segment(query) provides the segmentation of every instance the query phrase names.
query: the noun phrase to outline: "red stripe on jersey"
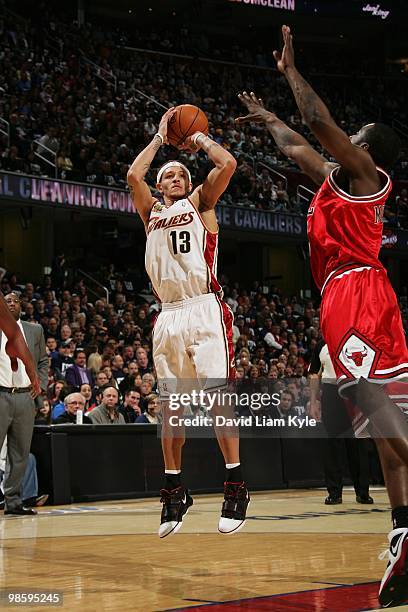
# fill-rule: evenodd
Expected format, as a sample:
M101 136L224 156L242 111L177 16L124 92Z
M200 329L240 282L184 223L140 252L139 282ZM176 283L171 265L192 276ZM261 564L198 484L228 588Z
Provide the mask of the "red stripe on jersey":
M208 267L210 274L210 286L212 291L217 292L221 291L221 286L218 281L215 275L215 271L216 258L218 246L218 233L212 233L206 232L205 239L204 258Z
M157 301L157 302L161 303L161 300L157 293L154 289L152 285L152 292L155 297Z
M234 348L232 340L233 332L233 315L228 305L222 300L217 296L216 297L217 301L220 305L222 316L222 321L224 329L224 338L226 346L227 370L227 378L231 380L235 379L236 373L235 369L235 365Z
M381 373L373 372L375 373L370 376L370 378L382 380L391 380L395 378L405 376L408 372L408 368L405 364L401 364L401 366L395 368L395 370L387 373Z
M385 181L384 187L379 191L377 193L365 196L354 196L348 193L339 187L335 181L335 176L338 172L339 168L340 167L334 168L328 177L328 179L331 187L336 194L341 197L347 201L366 203L368 202L371 203L380 200L384 197L388 196L392 188L391 178L380 168L377 168L377 170L382 176Z
M366 264L360 264L356 262L352 262L349 264L345 264L334 270L329 274L325 281L321 290L321 295L322 295L328 284L331 280L336 278L346 272L358 269L363 267L367 268Z

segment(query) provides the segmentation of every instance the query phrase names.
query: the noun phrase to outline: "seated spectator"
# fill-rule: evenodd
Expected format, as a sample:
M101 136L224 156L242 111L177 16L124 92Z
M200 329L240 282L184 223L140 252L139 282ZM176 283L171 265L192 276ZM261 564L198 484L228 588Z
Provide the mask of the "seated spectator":
M119 411L123 416L126 423L134 423L139 416L141 415L140 400L141 397L139 392L135 389L128 389L125 393L124 403L119 406Z
M156 381L154 375L150 372L146 373L142 376L142 383L145 382L149 383L151 387L152 391L156 392Z
M245 371L243 367L241 366L237 366L235 371L236 373L236 379L239 380L243 379L245 376Z
M150 380L143 380L139 388L141 397L140 404L142 410L144 413L147 409L147 398L152 394L153 390L152 385Z
M54 372L55 376L60 379L65 379L65 374L67 369L74 364L74 360L72 356L71 345L70 341L64 341L60 343L58 351L58 356L51 361L51 368Z
M251 369L252 365L249 359L246 355L242 355L242 356L239 360L239 366L242 367L245 373L245 377L248 376Z
M86 383L92 386L93 380L91 371L86 368L86 355L84 349L77 349L74 354L74 365L67 368L65 375L65 379L67 384L76 389L79 390L81 384Z
M56 136L56 131L54 127L50 127L46 132L39 140L39 144L36 152L51 161L54 162L57 151L59 146L59 142Z
M46 348L48 355L51 359L52 360L57 358L58 356L58 348L56 338L53 336L49 336L46 341Z
M159 424L161 421L161 408L158 396L155 394L150 394L146 399L147 409L145 413L144 413L136 419L135 423L154 424Z
M137 363L133 361L135 357L134 350L132 346L130 345L126 345L123 350L123 354L122 354L124 362L126 368L128 368L129 364L133 362L137 365ZM126 312L124 316L125 317L126 316Z
M84 412L88 412L90 409L92 402L92 390L91 386L87 383L82 383L79 390L80 394L85 398Z
M102 357L98 352L94 352L89 355L87 363L87 367L91 372L93 377L96 377L102 366ZM93 326L88 326L91 327L95 327Z
M51 424L51 407L48 398L44 397L40 399L42 399L41 405L37 406L36 405L35 425L47 425Z
M65 407L64 401L66 396L71 392L70 386L64 385L63 389L61 390L59 395L58 402L53 405L51 412L51 420L53 423L55 419L59 416L64 413Z
M139 373L142 375L151 371L151 366L150 368L149 363L148 356L146 350L141 347L139 347L136 351L136 359L139 370Z
M116 388L108 385L102 392L102 403L91 411L89 417L94 424L125 424L125 420L122 414L118 410L118 392Z
M59 171L59 175L63 178L70 179L73 168L73 164L72 161L67 153L64 149L60 149L57 155L57 167Z
M112 375L118 385L122 382L125 377L125 372L123 371L124 361L121 355L118 354L113 357L111 361L111 365Z
M61 399L60 395L68 388L64 380L56 380L48 389L47 393L51 406L52 407L59 403L60 403Z
M89 415L89 413L102 403L102 398L104 389L109 386L108 384L104 387L95 387L92 393L91 401L87 411L86 414Z
M102 369L102 370L106 375L108 379L108 383L109 385L114 387L114 388L118 389L118 384L116 380L113 376L112 371L110 365L105 365ZM110 360L109 358L109 362L110 364Z
M265 326L260 332L260 336L264 341L268 347L280 351L284 346L278 341L280 340L279 335L279 326L273 324L272 318L267 318L265 321Z
M79 392L74 392L66 396L64 400L64 412L57 417L57 418L53 420L53 424L76 424L77 418L77 414L78 410L83 411L85 406L85 399ZM83 415L82 418L84 424L89 424L93 422L85 415Z
M280 398L280 402L276 409L279 417L285 419L285 422L287 425L289 417L299 416L293 406L294 404L294 400L293 396L290 392L286 391L282 391Z
M138 381L140 377L137 364L135 361L130 361L127 367L128 372L123 380L120 382L119 387L120 392L123 396L125 392L129 389L134 388L141 385L141 381L136 383L136 378Z

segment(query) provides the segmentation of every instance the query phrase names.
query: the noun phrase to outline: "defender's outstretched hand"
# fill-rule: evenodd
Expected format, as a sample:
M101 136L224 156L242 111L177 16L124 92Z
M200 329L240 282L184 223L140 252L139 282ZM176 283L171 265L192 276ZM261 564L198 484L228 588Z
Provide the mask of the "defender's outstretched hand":
M240 100L246 107L249 113L248 115L241 117L235 119L236 123L241 124L252 122L261 123L265 123L276 118L275 114L265 109L262 99L256 97L255 92L247 93L245 91L237 95Z
M293 37L289 27L283 24L282 31L284 46L281 54L278 50L273 51L273 55L277 63L277 67L280 72L284 74L288 68L294 68L295 65L294 60Z
M164 144L168 144L167 133L168 123L169 121L176 111L175 107L172 107L166 111L161 118L157 133L160 134L160 135L163 139Z

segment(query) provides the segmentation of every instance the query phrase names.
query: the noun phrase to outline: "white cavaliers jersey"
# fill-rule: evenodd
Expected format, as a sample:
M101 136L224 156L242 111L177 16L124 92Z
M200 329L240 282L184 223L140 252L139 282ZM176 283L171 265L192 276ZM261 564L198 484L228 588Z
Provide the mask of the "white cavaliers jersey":
M162 303L170 303L188 299L209 293L221 293L221 287L216 278L216 271L218 247L218 233L210 232L205 226L198 211L188 198L177 201L167 208L161 203L157 201L153 205L148 223L145 258L146 270L150 278L156 296Z

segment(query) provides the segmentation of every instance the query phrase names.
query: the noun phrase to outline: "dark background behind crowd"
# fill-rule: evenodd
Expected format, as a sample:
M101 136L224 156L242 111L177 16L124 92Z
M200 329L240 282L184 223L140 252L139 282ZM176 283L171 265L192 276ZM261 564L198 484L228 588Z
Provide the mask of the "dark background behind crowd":
M4 133L0 139L0 168L15 172L55 176L54 162L59 178L125 188L128 166L156 131L159 118L167 106L188 102L200 106L209 117L211 137L230 150L238 160L238 169L223 199L225 203L304 215L307 204L296 196L295 190L279 174L296 168L278 151L265 128L254 125L237 130L233 119L244 112L236 94L244 89L256 91L264 100L267 107L318 146L303 124L284 78L273 69L272 48L278 44L277 37L265 38L263 45L253 34L238 43L227 36L212 36L204 31L193 31L187 17L146 28L136 22L136 27L99 25L97 18L80 26L71 14L42 4L40 10L27 7L17 15L6 4L0 30L0 117L9 122L9 140ZM331 109L337 122L351 135L365 123L379 120L394 125L402 137L403 152L393 174L395 180L408 180L407 80L400 67L386 61L380 52L356 55L353 49L342 48L341 54L317 44L298 45L297 61ZM399 182L389 203L387 222L399 226L408 226L408 193L406 187ZM171 155L182 158L191 168L195 183L209 171L204 156L187 155L163 147L155 161L158 166ZM150 178L154 187L153 172Z

